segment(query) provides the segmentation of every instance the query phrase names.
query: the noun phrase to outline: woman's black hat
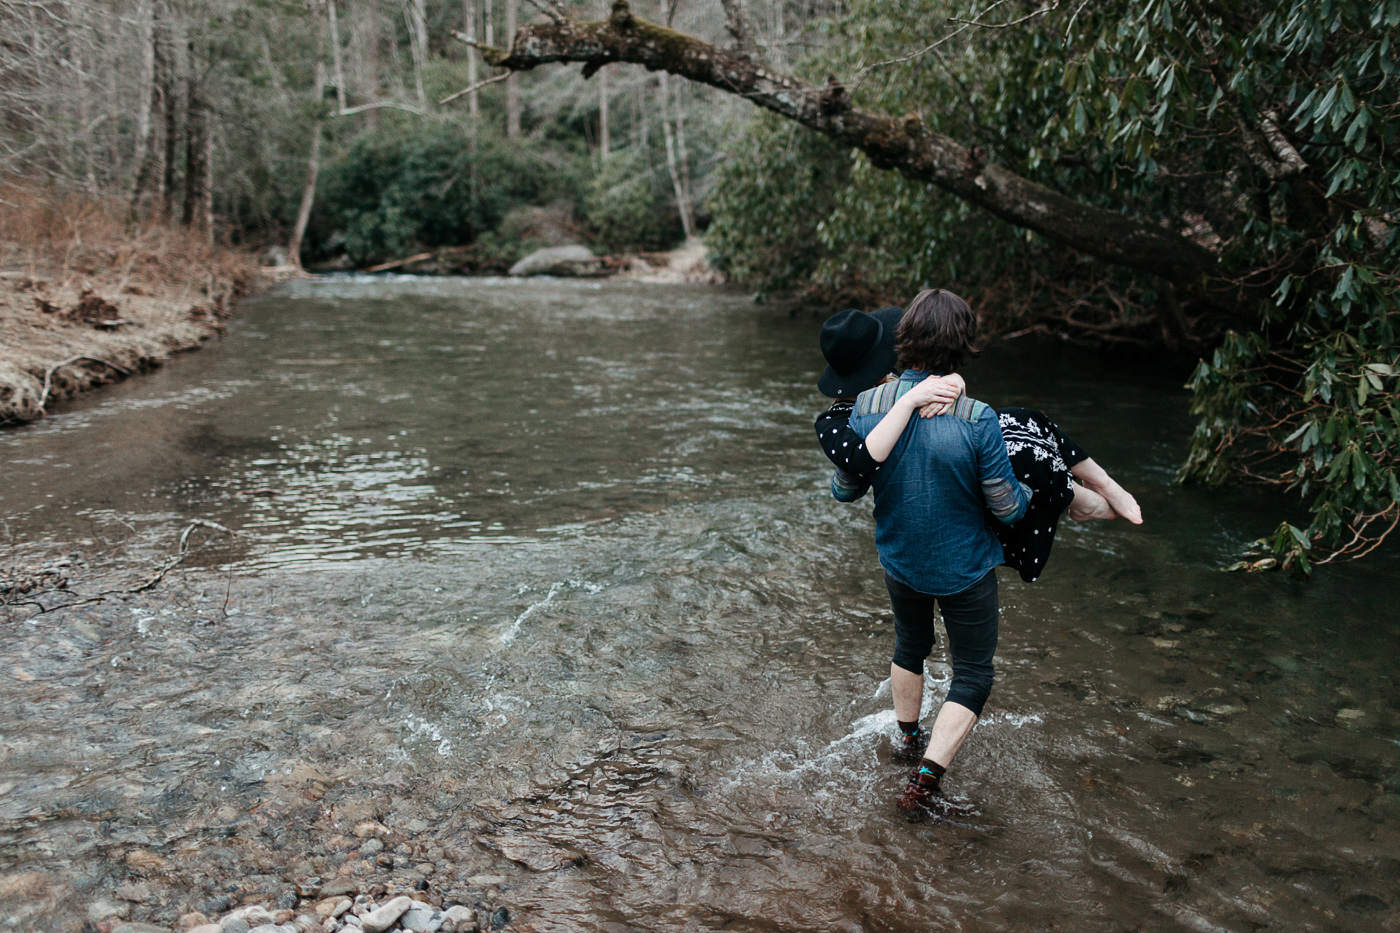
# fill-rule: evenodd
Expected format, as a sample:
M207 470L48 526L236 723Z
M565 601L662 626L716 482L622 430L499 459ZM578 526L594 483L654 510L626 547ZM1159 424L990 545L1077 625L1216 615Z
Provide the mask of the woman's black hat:
M830 317L823 325L820 334L820 345L828 365L819 378L818 387L822 394L834 398L853 396L873 386L885 376L895 370L897 364L896 329L903 312L900 307L887 307L868 313L849 308Z

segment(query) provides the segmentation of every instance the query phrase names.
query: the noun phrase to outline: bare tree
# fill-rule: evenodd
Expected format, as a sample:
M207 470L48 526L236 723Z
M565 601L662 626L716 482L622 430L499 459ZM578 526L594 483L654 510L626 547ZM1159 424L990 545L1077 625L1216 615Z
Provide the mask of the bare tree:
M475 0L463 0L464 30L468 39L466 55L467 59L467 75L468 85L473 88L469 93L469 113L474 140L476 127L480 116L479 90L476 89L478 69L477 57L479 53L472 43L477 42L477 10Z
M296 219L287 247L289 263L300 270L301 266L300 254L304 235L308 225L314 203L319 171L322 140L322 126L319 118L313 121L307 168L307 174ZM313 88L313 99L318 107L324 94L324 67L318 60L315 65L315 76Z
M332 53L338 110L344 111L347 106L344 72L342 61L342 55L337 13L337 5L336 0L326 0L327 19Z
M507 113L506 136L512 139L517 138L521 132L521 94L518 74L512 73L506 82L506 109ZM518 25L518 0L505 0L506 34L513 37L516 33Z
M203 74L193 74L193 67L187 82L186 154L185 158L186 170L185 197L182 218L184 224L195 229L207 238L212 237L212 187L211 183L213 140L213 131ZM186 46L192 67L196 60L193 39Z

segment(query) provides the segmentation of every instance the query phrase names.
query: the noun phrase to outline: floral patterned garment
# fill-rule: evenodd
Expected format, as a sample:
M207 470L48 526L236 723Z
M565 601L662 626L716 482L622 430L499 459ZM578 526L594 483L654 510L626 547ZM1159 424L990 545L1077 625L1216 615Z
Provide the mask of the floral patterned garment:
M1074 486L1069 467L1086 459L1088 455L1040 411L1015 407L996 409L1007 452L1016 476L1032 489L1033 495L1025 516L1014 525L992 524L1004 551L1004 564L1017 570L1024 581L1033 583L1044 570L1053 544L1059 517L1074 498Z

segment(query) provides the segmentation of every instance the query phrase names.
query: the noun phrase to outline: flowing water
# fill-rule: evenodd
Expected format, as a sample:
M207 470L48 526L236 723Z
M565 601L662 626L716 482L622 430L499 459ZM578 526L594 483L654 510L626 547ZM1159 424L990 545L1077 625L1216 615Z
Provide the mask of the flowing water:
M716 289L569 281L323 279L248 301L223 342L0 437L1 503L11 541L68 541L76 549L149 531L170 540L195 517L231 527L151 594L9 623L10 678L0 689L0 864L51 871L88 899L121 880L145 850L186 868L138 908L173 917L183 890L222 891L232 847L276 789L318 778L307 824L264 818L246 844L316 853L321 874L345 862L346 835L331 803L367 799L388 825L417 814L448 853L435 876L483 892L535 930L1400 930L1400 693L1396 681L1400 563L1393 549L1305 583L1219 572L1244 544L1276 523L1280 503L1261 494L1171 486L1191 425L1177 382L1111 370L1058 347L1000 346L967 371L975 396L1044 409L1140 498L1147 524L1065 522L1048 573L1030 586L1003 570L999 684L947 785L981 809L966 827L906 823L891 805L905 772L889 760L888 607L873 549L867 503L842 507L826 495L827 466L813 442L819 317L760 306ZM927 676L934 702L949 678L937 652Z

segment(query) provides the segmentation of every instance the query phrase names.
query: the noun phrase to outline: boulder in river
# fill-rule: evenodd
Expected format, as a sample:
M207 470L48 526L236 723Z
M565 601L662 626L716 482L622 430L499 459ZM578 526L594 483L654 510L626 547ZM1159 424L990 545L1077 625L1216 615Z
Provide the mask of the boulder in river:
M603 261L584 246L575 244L537 250L517 262L509 271L510 276L556 275L563 276L584 276L600 274L603 270Z

